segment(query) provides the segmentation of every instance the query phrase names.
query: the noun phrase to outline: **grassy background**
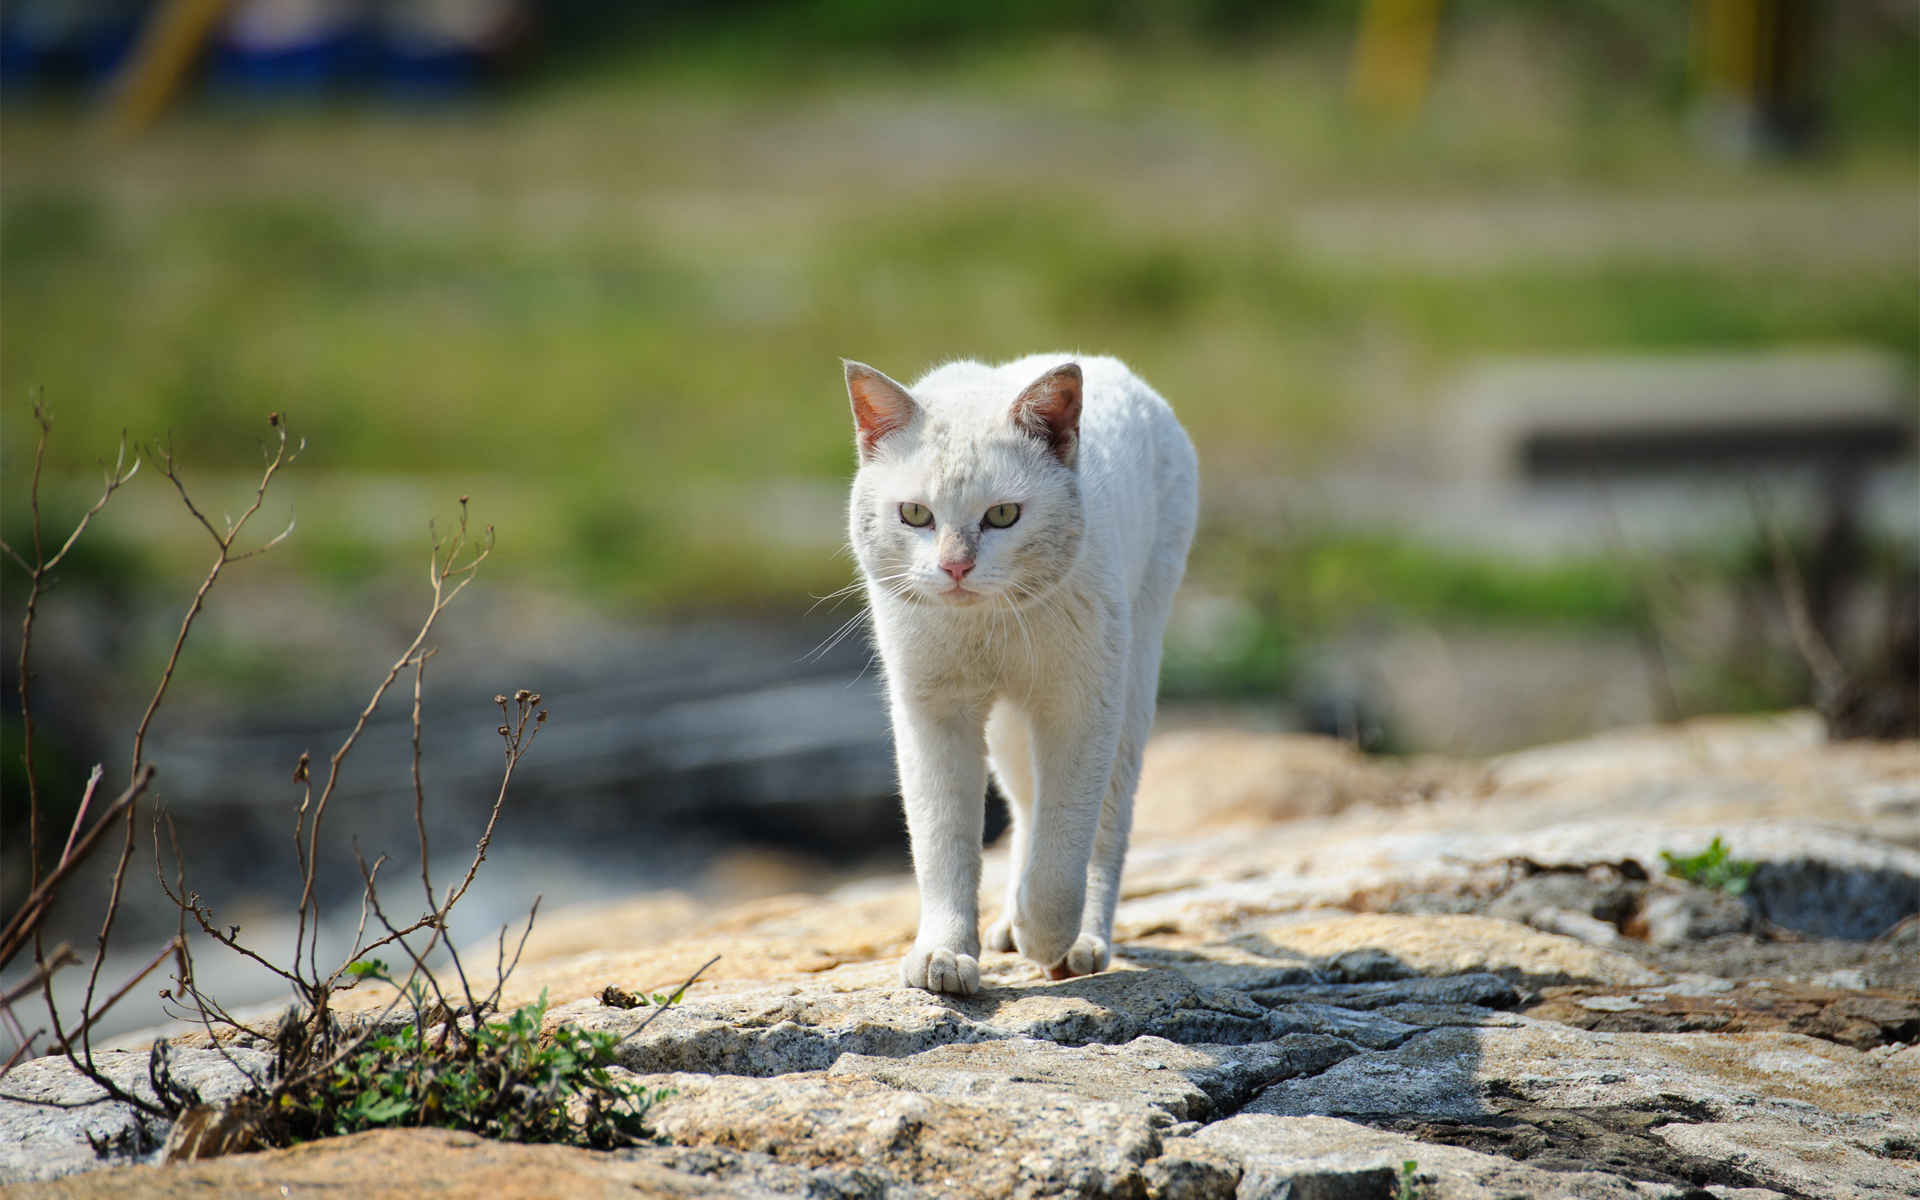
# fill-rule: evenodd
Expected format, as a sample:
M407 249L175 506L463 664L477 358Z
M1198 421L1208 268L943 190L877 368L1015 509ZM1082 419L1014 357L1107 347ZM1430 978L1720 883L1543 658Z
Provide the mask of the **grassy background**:
M904 377L954 355L1001 359L1052 346L1123 355L1176 403L1208 466L1210 513L1195 572L1246 592L1289 596L1293 620L1331 622L1358 603L1506 619L1623 620L1621 599L1593 564L1541 567L1320 532L1251 579L1232 485L1367 460L1429 410L1453 371L1481 355L1861 343L1920 354L1920 284L1913 269L1919 52L1905 8L1849 13L1832 46L1831 135L1811 158L1735 164L1705 155L1687 133L1685 17L1669 4L1453 5L1428 111L1415 127L1385 130L1354 118L1342 96L1354 13L1346 5L1299 6L1272 20L1244 5L874 6L822 3L652 11L640 32L566 42L607 14L586 4L556 10L561 48L530 81L472 108L405 110L357 102L273 112L205 99L136 144L105 139L82 110L11 102L0 119L8 166L0 195L0 371L9 529L17 527L27 388L43 384L61 419L53 467L78 474L119 435L172 436L185 460L231 493L268 409L285 410L312 445L293 487L303 513L287 566L349 587L381 574L458 491L501 526L501 559L529 577L655 611L792 610L847 579L836 504L852 459L836 357L857 357ZM136 503L104 533L147 546L141 570L168 576L178 557Z

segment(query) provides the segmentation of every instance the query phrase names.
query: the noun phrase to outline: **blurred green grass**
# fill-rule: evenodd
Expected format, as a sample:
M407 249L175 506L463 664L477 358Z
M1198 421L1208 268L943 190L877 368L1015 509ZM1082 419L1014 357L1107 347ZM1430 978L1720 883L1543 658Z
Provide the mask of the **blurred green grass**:
M1361 453L1477 355L1865 343L1920 356L1920 287L1908 254L1861 251L1890 210L1909 226L1914 170L1914 63L1875 44L1836 77L1835 132L1821 158L1786 164L1725 164L1689 141L1672 45L1623 68L1580 40L1580 28L1509 5L1466 6L1419 129L1373 130L1343 112L1344 27L1337 19L1238 49L1190 37L1165 48L1076 36L944 52L789 54L800 34L695 39L669 51L616 55L470 112L191 110L136 146L102 140L82 114L10 105L0 118L9 164L0 193L0 390L8 500L23 486L26 389L43 384L61 419L52 465L76 476L119 435L171 436L186 462L234 487L267 409L287 411L312 448L298 470L324 478L397 477L436 497L470 490L480 520L500 514L502 564L531 579L669 610L723 606L790 612L849 579L833 497L852 467L839 355L909 376L940 360L1069 348L1124 356L1175 402L1215 482L1319 471ZM1617 622L1620 598L1584 567L1544 582L1527 566L1327 536L1277 569L1313 613L1350 608L1354 592L1414 610ZM417 547L307 504L288 563L317 577L354 585ZM1755 224L1755 244L1702 247L1640 224L1715 222L1717 213ZM1228 577L1236 514L1214 504L1195 569ZM1482 219L1410 239L1402 226L1437 208Z

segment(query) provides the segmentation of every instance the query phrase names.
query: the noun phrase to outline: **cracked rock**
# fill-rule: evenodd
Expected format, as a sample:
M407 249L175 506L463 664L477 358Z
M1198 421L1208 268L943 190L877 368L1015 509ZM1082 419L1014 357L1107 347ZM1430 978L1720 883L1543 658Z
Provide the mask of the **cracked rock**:
M1271 989L1255 993L1253 998L1262 1004L1273 1005L1295 1002L1322 1004L1357 1010L1375 1010L1401 1004L1510 1008L1521 999L1513 985L1500 976L1484 973L1470 973L1438 978L1416 978L1391 982L1313 985Z
M1183 1045L1148 1035L1118 1046L1063 1047L1043 1042L1016 1040L941 1047L902 1059L844 1055L828 1075L873 1079L891 1087L972 1102L989 1102L1000 1096L1046 1092L1084 1099L1144 1105L1163 1115L1163 1128L1190 1121L1206 1121L1237 1110L1261 1089L1279 1080L1314 1074L1357 1052L1354 1045L1336 1038L1306 1034L1250 1045Z
M647 1077L648 1086L667 1086L675 1093L654 1110L655 1128L680 1146L710 1146L764 1156L787 1167L841 1169L856 1163L903 1191L885 1194L995 1199L1006 1197L1138 1197L1145 1189L1142 1165L1161 1154L1161 1139L1145 1106L1075 1098L1058 1092L1005 1090L983 1103L896 1089L872 1079L808 1074L770 1079L682 1074Z
M15 1066L0 1083L0 1128L0 1183L47 1179L104 1165L148 1161L165 1141L172 1123L146 1115L128 1104L108 1099L98 1086L75 1072L64 1057L44 1057ZM248 1085L242 1069L264 1076L270 1057L258 1050L234 1049L227 1051L176 1049L169 1058L172 1078L197 1091L205 1102L218 1104L240 1093ZM124 1051L95 1051L95 1065L123 1089L150 1102L156 1098L149 1077L149 1054Z
M1641 1200L1646 1194L1618 1175L1600 1172L1543 1171L1502 1156L1424 1143L1406 1135L1376 1130L1354 1122L1324 1117L1281 1117L1263 1114L1243 1114L1204 1129L1196 1140L1239 1161L1243 1173L1236 1192L1237 1200L1292 1200L1300 1196L1333 1200L1386 1200L1398 1194L1403 1171L1411 1164L1411 1184L1426 1200L1510 1200L1515 1197L1576 1197L1580 1200Z
M759 993L691 1001L667 1010L586 1007L555 1012L549 1019L629 1035L658 1011L657 1020L619 1046L621 1065L642 1073L674 1071L766 1076L827 1069L844 1054L899 1058L943 1045L1024 1037L1064 1045L1115 1044L1148 1034L1183 1044L1248 1044L1275 1037L1267 1011L1240 992L1200 988L1171 970L1116 971L1062 982L987 988L972 997L940 997L908 988L790 995Z
M1245 1111L1287 1116L1341 1116L1376 1124L1387 1116L1472 1123L1526 1109L1539 1113L1643 1112L1662 1115L1650 1133L1678 1154L1734 1164L1757 1184L1790 1195L1920 1195L1920 1175L1911 1164L1862 1147L1920 1143L1920 1122L1913 1105L1916 1079L1841 1046L1793 1034L1603 1034L1529 1021L1518 1028L1440 1028L1421 1034L1397 1050L1358 1053L1315 1077L1278 1082Z

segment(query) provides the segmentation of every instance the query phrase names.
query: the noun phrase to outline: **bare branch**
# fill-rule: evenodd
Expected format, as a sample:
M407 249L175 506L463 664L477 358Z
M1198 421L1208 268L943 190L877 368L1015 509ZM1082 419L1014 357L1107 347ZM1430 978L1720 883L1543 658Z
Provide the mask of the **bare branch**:
M1852 681L1814 622L1803 579L1786 538L1758 485L1749 480L1750 502L1766 543L1791 634L1795 645L1813 678L1816 691L1816 708L1831 722L1841 703L1852 691Z
M0 933L0 967L4 967L25 944L51 904L62 882L87 859L107 835L116 820L131 809L150 784L157 770L148 764L137 779L101 814L96 823L30 895Z
M505 925L501 930L496 967L496 983L489 996L488 1005L497 1010L508 977L516 970L536 920L538 908L543 898L537 894L529 911L527 923L520 936L511 964L504 961Z
M91 771L84 790L82 798L71 827L69 837L63 849L60 862L65 862L72 854L75 842L83 825L86 814L98 786L104 775L103 765L97 763Z
M171 956L176 956L182 944L179 938L169 940L153 958L141 968L116 991L96 1008L84 1013L80 1026L59 1039L57 1045L62 1049L68 1048L75 1037L85 1037L95 1023L136 985Z
M421 877L429 908L436 906L429 866L429 839L424 820L425 795L421 767L421 744L424 665L435 651L429 650L416 657L413 702L411 713L411 771L415 797L415 817L420 853Z
M296 959L304 952L313 977L318 980L317 945L318 911L314 891L320 829L328 805L337 788L343 763L356 745L367 724L401 671L415 662L441 613L472 579L480 564L490 555L493 542L491 526L482 545L475 548L464 565L459 557L468 547L466 496L460 497L460 519L455 532L444 539L435 531L431 544L429 582L434 595L428 614L407 649L397 658L358 717L350 733L330 759L328 775L305 832L303 880L296 939ZM328 984L338 980L339 971L335 971ZM307 805L303 802L300 815L303 821ZM387 939L379 939L373 945L387 944ZM411 929L423 927L417 923Z
M68 942L61 942L43 963L37 964L32 974L0 995L0 1009L9 1010L14 1003L29 993L39 988L43 979L62 968L80 961L80 956Z
M102 464L105 480L101 494L91 507L84 512L59 550L45 562L42 571L50 571L59 564L78 541L92 520L105 506L114 493L132 479L139 471L141 461L137 453L132 467L123 470L128 450L127 434L123 430L115 466L109 470Z

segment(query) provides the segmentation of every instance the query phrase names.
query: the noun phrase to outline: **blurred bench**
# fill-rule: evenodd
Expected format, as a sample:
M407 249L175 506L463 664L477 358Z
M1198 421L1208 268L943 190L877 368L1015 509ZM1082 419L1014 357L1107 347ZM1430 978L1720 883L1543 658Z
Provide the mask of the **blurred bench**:
M1488 480L1540 480L1668 473L1729 473L1741 478L1756 470L1818 469L1840 482L1878 464L1910 459L1914 449L1914 405L1902 367L1893 357L1867 351L1526 361L1486 366L1472 375L1463 388L1457 435L1467 473Z

